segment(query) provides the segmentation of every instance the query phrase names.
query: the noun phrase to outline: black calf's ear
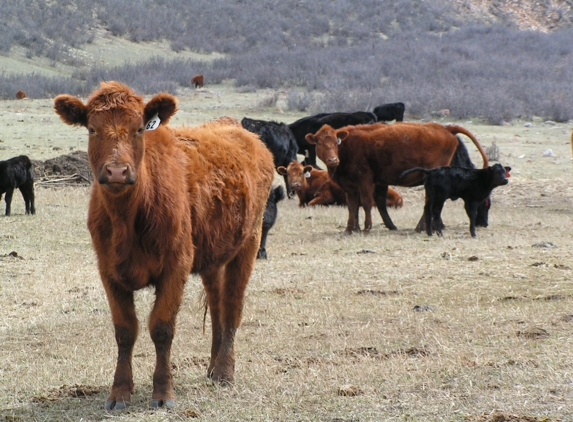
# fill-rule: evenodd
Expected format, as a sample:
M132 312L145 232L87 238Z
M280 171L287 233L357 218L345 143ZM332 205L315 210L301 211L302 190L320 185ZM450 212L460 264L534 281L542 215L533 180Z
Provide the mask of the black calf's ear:
M510 176L511 167L507 166L504 167L505 171L506 178L509 178Z
M156 115L159 119L161 124L167 124L170 118L174 115L177 110L177 99L173 95L166 93L160 93L155 96L146 104L144 112L144 120L146 124Z
M87 109L80 99L70 95L65 94L59 95L54 99L54 108L56 113L60 116L61 120L67 124L75 126L82 126L87 127Z

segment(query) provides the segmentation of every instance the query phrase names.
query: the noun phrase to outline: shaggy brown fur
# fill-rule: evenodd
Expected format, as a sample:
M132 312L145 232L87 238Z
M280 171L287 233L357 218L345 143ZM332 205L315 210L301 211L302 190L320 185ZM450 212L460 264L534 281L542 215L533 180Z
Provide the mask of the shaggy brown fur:
M263 213L273 178L272 156L256 136L239 127L212 123L197 127L170 127L165 125L176 111L176 97L162 92L146 103L128 87L116 82L104 83L91 95L85 105L77 98L62 94L55 99L55 110L66 124L87 127L89 134L88 153L91 167L97 180L93 185L88 215L88 226L97 256L100 275L109 300L118 348L118 358L113 385L106 403L106 409L122 409L130 402L133 390L132 353L138 330L133 291L149 286L155 286L156 300L149 318L149 331L156 348L157 362L153 378L152 407L173 407L175 398L170 360L170 349L175 330L175 321L189 273L198 273L202 279L211 316L213 336L208 376L215 381L232 381L234 376L234 336L240 322L245 290L253 268L260 241ZM155 130L144 130L156 114L162 121Z

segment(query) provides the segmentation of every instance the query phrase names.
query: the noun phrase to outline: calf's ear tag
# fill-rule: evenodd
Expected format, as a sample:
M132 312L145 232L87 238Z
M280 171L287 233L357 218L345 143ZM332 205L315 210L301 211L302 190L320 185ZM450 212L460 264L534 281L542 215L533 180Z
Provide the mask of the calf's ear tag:
M306 178L310 178L311 176L310 172L308 170L306 173L305 171L305 176Z
M337 145L340 145L341 143L341 139L339 138L337 138Z
M145 130L146 131L152 131L156 129L160 124L161 121L160 120L158 116L158 113L157 113L146 123Z

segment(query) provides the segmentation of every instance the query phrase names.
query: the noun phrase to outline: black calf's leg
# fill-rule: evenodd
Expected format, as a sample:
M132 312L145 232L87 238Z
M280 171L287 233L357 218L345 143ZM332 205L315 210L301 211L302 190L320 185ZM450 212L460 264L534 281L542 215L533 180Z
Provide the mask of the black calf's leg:
M5 214L7 216L9 216L11 212L11 205L14 188L11 187L6 191L5 198L6 207Z
M465 206L466 212L470 220L470 230L471 236L475 238L477 237L476 232L476 221L478 205L480 204L475 203L465 202Z

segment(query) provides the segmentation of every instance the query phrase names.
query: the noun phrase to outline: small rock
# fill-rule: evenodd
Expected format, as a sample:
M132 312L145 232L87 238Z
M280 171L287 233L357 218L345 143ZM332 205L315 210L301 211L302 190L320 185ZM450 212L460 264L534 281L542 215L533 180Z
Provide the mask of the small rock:
M432 311L434 310L434 308L428 305L422 305L424 306L417 305L412 309L417 312Z
M525 122L524 127L530 128L533 127L533 124L529 122L527 123L526 124Z
M539 242L532 245L532 247L536 247L553 248L557 248L557 246L551 242L547 242L544 241L540 242Z
M553 157L557 156L551 151L553 150L549 149L545 151L542 154L542 156L547 157Z

